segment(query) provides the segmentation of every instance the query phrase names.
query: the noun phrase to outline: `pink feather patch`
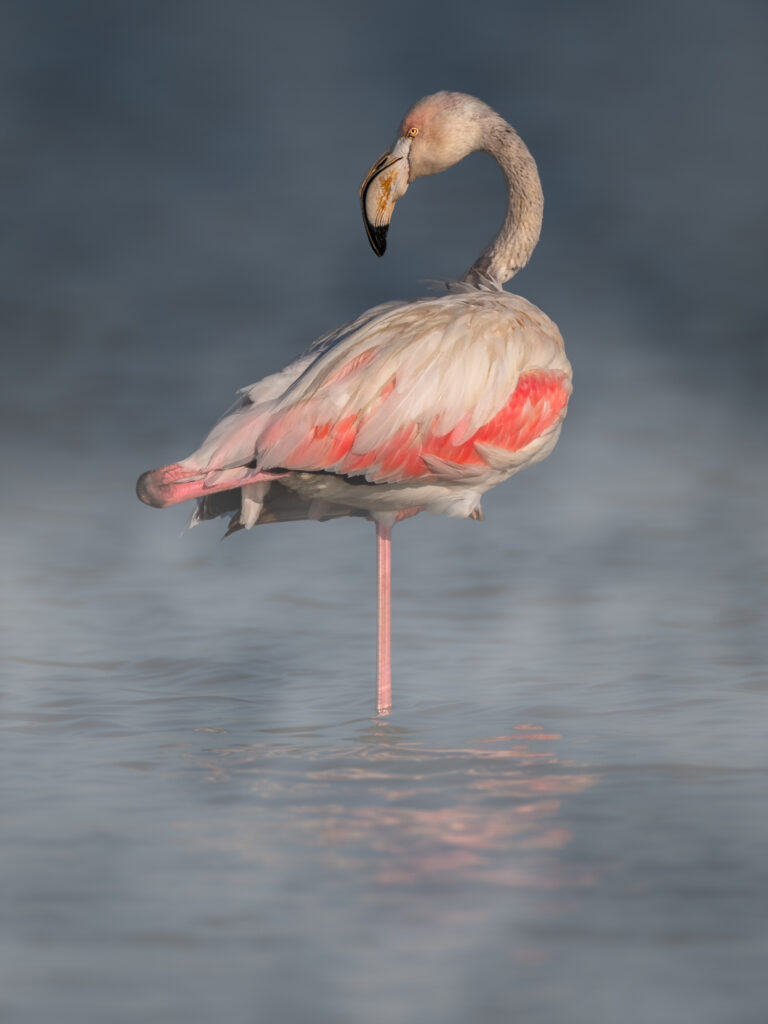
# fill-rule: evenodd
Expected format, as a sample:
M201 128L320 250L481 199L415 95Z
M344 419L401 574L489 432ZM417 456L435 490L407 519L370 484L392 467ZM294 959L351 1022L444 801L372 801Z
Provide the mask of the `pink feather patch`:
M383 391L375 405L356 415L347 415L336 423L327 422L311 425L311 402L298 405L274 420L260 440L259 447L267 449L281 441L289 431L304 426L302 440L280 459L281 468L301 471L324 470L347 475L364 475L372 482L398 482L435 475L423 459L431 456L459 465L478 467L486 465L474 445L486 444L514 453L525 447L557 423L564 413L570 394L569 382L564 371L536 370L521 375L507 405L464 442L457 444L453 439L461 435L466 419L460 421L459 426L441 436L435 432L439 416L435 416L428 428L411 420L405 423L383 444L364 452L355 451L355 441L361 429L394 390L394 379Z

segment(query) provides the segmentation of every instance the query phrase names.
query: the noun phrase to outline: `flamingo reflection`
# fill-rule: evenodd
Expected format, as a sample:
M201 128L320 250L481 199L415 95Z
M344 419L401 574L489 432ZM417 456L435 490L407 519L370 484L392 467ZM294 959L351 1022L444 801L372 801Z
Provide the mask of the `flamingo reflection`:
M379 720L371 737L350 746L322 746L315 735L293 743L277 743L274 736L263 746L227 748L208 755L204 766L211 783L243 781L259 809L255 815L238 812L223 828L220 820L208 842L236 850L246 859L264 859L266 834L279 835L291 846L284 830L301 833L301 848L308 846L329 870L357 870L378 886L408 887L428 882L478 881L500 886L553 889L593 884L592 874L556 856L572 839L562 811L563 800L590 788L596 776L559 760L553 745L561 738L529 722L515 726L509 734L480 739L467 747L428 747Z

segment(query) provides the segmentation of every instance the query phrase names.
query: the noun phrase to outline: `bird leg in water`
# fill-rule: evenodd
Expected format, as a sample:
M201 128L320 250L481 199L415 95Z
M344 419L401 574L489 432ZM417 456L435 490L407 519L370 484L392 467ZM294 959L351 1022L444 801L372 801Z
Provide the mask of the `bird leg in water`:
M388 713L392 703L391 676L391 526L376 522L378 566L378 660L377 683L377 713Z

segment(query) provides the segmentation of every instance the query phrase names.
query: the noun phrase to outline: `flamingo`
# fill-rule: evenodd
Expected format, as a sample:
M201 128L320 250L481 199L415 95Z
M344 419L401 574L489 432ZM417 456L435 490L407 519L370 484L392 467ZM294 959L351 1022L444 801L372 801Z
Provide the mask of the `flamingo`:
M503 289L503 284L527 264L539 238L544 202L535 160L515 130L489 106L468 94L442 91L419 100L402 120L395 142L368 171L360 190L364 224L373 251L382 257L394 206L416 178L439 173L475 151L485 151L499 163L507 184L508 202L505 218L495 238L465 274L438 296L383 303L315 341L302 356L283 370L241 390L238 401L211 430L200 448L184 460L142 474L136 488L141 501L159 508L196 498L192 522L230 515L227 533L275 522L363 515L376 524L378 565L378 636L377 709L384 714L391 708L391 530L397 521L424 512L481 520L482 494L550 453L558 440L571 391L572 372L558 327L532 303Z

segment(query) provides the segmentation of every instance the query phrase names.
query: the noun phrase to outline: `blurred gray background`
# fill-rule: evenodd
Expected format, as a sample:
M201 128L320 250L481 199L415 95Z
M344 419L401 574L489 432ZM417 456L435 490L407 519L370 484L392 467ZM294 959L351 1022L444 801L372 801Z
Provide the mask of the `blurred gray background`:
M766 484L766 4L759 2L498 2L454 3L28 2L0 6L0 329L1 333L3 700L0 705L3 887L10 895L0 1007L14 1021L371 1021L756 1024L765 1017L765 914ZM282 366L320 334L379 301L422 294L433 280L461 275L496 230L505 204L500 171L482 154L415 186L397 207L384 260L371 254L359 216L357 186L415 99L442 88L475 93L514 123L538 161L546 198L544 233L530 265L508 285L542 307L563 329L576 387L560 445L548 461L488 496L484 525L419 518L395 531L395 711L387 722L372 719L373 530L361 522L275 526L218 545L218 523L179 538L188 510L148 511L132 495L138 473L190 453L239 388Z

